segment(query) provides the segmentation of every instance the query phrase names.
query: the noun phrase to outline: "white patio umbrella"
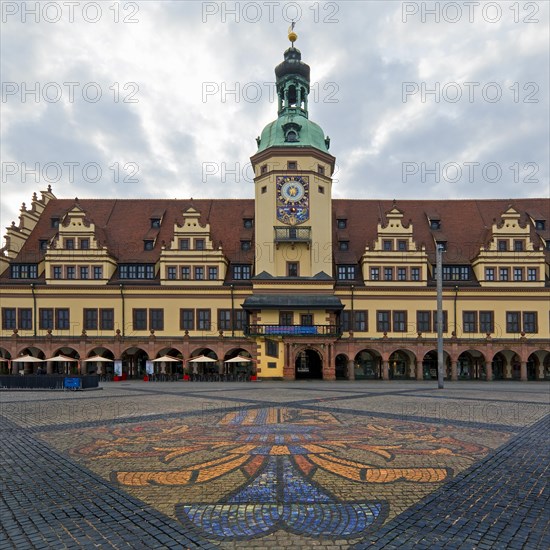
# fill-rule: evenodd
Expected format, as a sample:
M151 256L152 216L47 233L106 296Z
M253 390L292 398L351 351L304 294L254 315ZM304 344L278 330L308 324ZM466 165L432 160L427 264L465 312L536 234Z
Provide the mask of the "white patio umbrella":
M152 362L181 362L184 360L165 355L158 358L152 360Z
M25 356L22 356L12 360L12 364L14 362L27 362L31 363L36 362L44 362L44 360L39 358L28 355L23 355Z
M195 357L188 360L188 362L217 362L217 359L213 359L209 357L202 355L201 356Z
M233 358L225 361L225 363L229 363L248 362L254 362L254 360L248 357L241 356L237 356Z
M59 354L53 357L45 359L44 361L51 362L76 362L79 360L74 358L73 358Z
M83 360L83 362L114 362L113 360L97 355L93 356L92 356Z

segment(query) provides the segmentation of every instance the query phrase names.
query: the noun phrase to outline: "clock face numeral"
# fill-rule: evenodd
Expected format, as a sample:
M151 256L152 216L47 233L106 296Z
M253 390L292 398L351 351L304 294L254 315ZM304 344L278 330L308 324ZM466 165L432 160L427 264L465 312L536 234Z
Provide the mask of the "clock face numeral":
M295 225L303 223L309 219L309 181L307 176L279 176L277 179L277 203L276 208L278 220L288 225Z

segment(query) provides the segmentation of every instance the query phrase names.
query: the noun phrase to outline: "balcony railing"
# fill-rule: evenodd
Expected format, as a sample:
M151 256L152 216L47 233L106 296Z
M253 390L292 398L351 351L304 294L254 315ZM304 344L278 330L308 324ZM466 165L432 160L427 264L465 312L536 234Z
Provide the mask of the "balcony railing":
M275 242L311 242L311 227L274 227L275 235Z
M252 336L295 336L315 337L319 336L324 337L329 336L338 337L343 333L337 325L310 325L306 326L300 325L265 325L249 325L247 335Z

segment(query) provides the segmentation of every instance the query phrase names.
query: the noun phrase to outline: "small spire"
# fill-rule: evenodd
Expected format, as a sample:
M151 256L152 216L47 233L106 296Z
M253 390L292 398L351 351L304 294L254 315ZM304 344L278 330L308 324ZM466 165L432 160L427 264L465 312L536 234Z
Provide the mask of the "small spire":
M294 42L297 40L298 36L296 32L294 32L295 23L293 20L292 23L288 31L288 37L292 45L293 48L294 46Z

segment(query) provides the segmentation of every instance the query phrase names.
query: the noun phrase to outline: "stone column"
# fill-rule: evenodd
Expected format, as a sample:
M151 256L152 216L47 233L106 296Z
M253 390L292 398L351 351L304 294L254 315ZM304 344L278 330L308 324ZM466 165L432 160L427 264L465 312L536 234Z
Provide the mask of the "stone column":
M53 366L54 366L53 362L48 362L50 361L46 362L46 374L50 375L53 374Z
M382 379L385 380L389 380L389 361L385 360L383 360L382 365Z
M348 360L347 364L347 368L348 380L355 380L355 364L354 360Z
M453 381L457 381L458 379L458 374L457 370L458 362L455 360L451 360L451 380Z
M527 375L527 362L523 361L522 360L520 367L520 380L522 381L526 381L528 380Z
M422 361L418 361L416 367L416 380L418 381L422 381L423 379L423 363Z

